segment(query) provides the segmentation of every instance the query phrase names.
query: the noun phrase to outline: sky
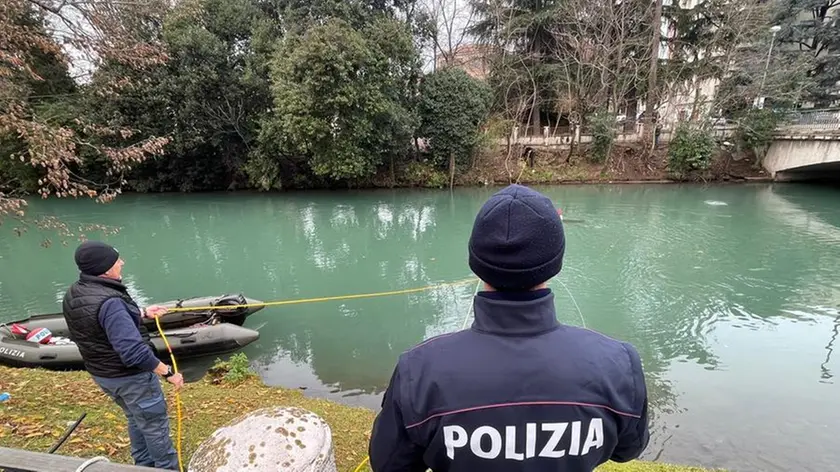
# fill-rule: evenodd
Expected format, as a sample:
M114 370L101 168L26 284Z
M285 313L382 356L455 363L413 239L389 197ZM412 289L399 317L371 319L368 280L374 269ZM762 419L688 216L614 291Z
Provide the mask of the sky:
M435 19L439 32L437 40L441 47L448 51L450 44L453 49L459 45L468 44L472 40L463 34L464 29L470 26L473 22L473 16L468 0L419 0L418 7L427 10ZM84 83L89 80L95 66L96 57L94 53L80 50L62 39L73 35L65 20L69 21L74 29L78 31L92 31L93 29L72 5L66 5L61 10L64 20L53 13L47 13L47 21L52 30L53 36L59 39L63 49L70 60L70 74L78 83ZM433 71L436 51L434 45L430 43L420 51L423 71L428 73Z

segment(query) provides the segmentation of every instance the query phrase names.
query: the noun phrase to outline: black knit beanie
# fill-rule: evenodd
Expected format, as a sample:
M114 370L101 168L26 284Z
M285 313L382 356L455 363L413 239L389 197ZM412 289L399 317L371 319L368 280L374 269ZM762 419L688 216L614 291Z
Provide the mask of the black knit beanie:
M75 250L75 261L77 266L82 273L93 276L99 276L105 273L116 263L119 258L119 254L117 250L108 244L98 241L85 241Z
M476 275L496 290L528 290L548 280L560 272L565 248L565 240L562 222L550 199L538 192L520 185L511 185L493 195L483 206L477 215L469 242L469 266Z

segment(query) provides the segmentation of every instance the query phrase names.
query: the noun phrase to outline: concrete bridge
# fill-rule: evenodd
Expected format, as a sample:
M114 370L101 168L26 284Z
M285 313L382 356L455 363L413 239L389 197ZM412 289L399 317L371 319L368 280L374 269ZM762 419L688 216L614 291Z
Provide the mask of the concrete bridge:
M813 111L799 114L794 121L779 128L773 142L763 160L763 166L776 180L783 181L806 180L831 180L840 182L840 111Z
M776 180L783 181L806 180L835 180L840 181L840 132L828 134L796 135L784 135L778 136L770 147L763 161L763 166Z

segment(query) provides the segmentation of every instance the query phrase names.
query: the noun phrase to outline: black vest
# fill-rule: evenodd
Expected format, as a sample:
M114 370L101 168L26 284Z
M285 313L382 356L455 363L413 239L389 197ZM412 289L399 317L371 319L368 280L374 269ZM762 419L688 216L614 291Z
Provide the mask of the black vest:
M112 279L81 274L80 279L69 288L63 300L63 312L70 334L70 339L76 343L84 362L86 370L93 375L107 378L122 377L142 372L138 367L127 367L109 341L105 331L98 319L100 308L107 299L120 298L126 303L129 313L137 318L141 336L148 341L148 331L142 323L140 309L130 296L122 283Z

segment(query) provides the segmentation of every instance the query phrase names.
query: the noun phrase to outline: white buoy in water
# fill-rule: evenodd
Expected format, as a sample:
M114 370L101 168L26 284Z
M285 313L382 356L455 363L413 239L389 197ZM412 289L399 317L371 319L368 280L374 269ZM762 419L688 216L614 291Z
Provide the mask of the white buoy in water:
M292 472L336 472L336 467L330 427L323 419L308 410L292 407L274 407L257 410L235 419L215 432L201 444L193 455L188 467L188 472L233 472L244 471L267 472L283 471Z

